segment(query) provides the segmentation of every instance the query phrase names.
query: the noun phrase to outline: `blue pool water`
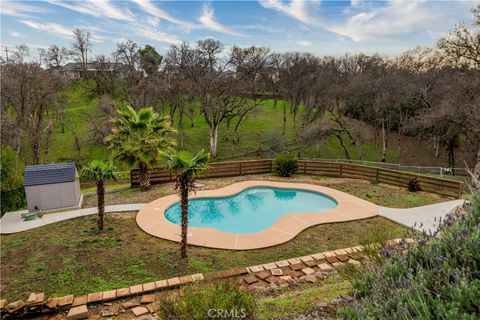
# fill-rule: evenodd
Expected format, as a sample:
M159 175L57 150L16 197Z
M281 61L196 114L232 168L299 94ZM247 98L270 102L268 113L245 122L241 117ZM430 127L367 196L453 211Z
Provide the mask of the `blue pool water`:
M337 202L332 198L321 193L301 190L266 187L251 187L233 196L218 198L198 198L189 200L189 226L194 227L214 228L228 233L254 233L266 229L275 223L281 216L292 213L298 213L317 212L331 209L337 206ZM181 212L180 203L176 202L165 211L165 216L171 223L180 224L181 220Z

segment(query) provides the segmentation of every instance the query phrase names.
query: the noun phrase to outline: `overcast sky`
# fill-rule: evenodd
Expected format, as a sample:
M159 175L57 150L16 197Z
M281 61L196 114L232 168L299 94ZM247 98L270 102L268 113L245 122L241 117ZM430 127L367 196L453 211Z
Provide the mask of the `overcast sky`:
M321 55L340 55L346 53L379 53L389 55L395 55L409 48L434 45L437 39L459 22L472 23L471 9L480 1L409 1L401 0L379 1L310 1L296 0L291 2L274 0L244 1L169 1L134 0L130 1L96 0L70 1L49 0L45 1L15 1L1 0L1 34L2 56L6 46L11 47L20 44L27 44L31 49L32 56L37 54L35 48L45 48L49 45L70 46L73 28L87 29L93 34L93 54L108 54L114 51L117 42L130 38L141 45L149 44L155 46L160 53L164 53L169 45L185 40L191 42L210 37L220 40L228 46L235 45L246 46L253 45L266 46L278 51L303 51Z

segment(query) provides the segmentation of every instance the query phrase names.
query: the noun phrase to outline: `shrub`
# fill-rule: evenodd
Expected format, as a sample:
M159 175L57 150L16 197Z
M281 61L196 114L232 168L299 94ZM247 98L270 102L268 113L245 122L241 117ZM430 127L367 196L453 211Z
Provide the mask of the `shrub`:
M11 147L7 146L2 148L1 153L1 163L0 167L1 175L0 188L1 192L0 196L1 200L1 216L6 212L20 209L26 207L26 202L25 193L23 185L23 178L22 174L23 170L23 165L19 160L15 152Z
M159 312L162 319L189 320L198 320L219 318L224 319L255 319L256 310L257 308L254 297L248 291L240 291L238 284L230 281L225 281L203 282L203 281L184 288L184 295L176 300L170 299L169 298L161 300Z
M278 156L277 157L274 161L273 165L273 169L279 176L284 177L289 177L298 170L298 161L296 157L292 155L287 154L283 154Z
M480 262L480 252L478 248L480 237L478 226L480 219L480 198L478 191L474 196L471 204L467 205L465 209L454 211L440 224L439 230L432 234L413 234L417 244L411 245L401 243L398 248L384 247L381 252L386 258L386 262L377 265L354 283L354 293L357 299L357 303L340 311L340 315L344 318L353 319L478 319L480 315L479 307L480 287L480 275L478 267Z
M408 190L408 191L412 192L416 192L421 191L421 188L419 183L416 177L414 178L413 178L409 181L407 186Z

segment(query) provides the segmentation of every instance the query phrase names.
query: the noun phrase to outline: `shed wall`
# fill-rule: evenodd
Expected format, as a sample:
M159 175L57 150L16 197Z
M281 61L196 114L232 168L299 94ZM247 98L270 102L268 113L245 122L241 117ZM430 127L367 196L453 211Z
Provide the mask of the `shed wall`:
M78 178L75 181L62 183L32 186L28 186L25 188L28 207L29 212L36 211L35 206L37 206L39 210L46 210L77 206L80 199L80 188Z

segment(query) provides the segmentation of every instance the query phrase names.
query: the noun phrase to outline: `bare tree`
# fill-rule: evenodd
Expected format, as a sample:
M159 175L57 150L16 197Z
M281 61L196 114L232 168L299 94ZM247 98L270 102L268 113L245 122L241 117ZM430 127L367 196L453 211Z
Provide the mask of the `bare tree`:
M49 68L57 68L61 66L68 58L69 56L69 52L67 48L63 47L61 47L61 48L54 44L51 44L47 50L46 50L42 60Z
M76 62L81 64L83 71L85 72L87 68L88 59L88 55L90 51L92 46L91 41L91 32L83 30L77 28L73 32L73 36L74 40L70 51L70 55Z

